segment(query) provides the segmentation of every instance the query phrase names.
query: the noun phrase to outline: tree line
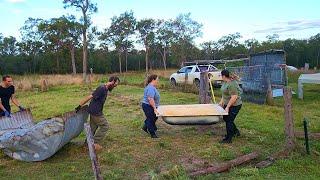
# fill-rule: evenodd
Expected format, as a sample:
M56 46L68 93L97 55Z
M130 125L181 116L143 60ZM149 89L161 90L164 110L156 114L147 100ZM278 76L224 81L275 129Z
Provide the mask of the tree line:
M320 33L305 40L290 39L280 40L278 34L268 35L262 43L255 39L249 39L241 42L241 33L228 34L215 41L208 41L201 43L200 47L196 46L194 40L202 35L202 24L192 19L190 13L180 14L173 19L155 19L149 18L137 20L133 11L127 11L117 16L111 17L111 25L99 32L91 21L91 17L98 9L96 4L89 0L63 0L64 8L74 8L82 12L81 20L72 15L56 17L50 19L28 18L20 29L21 39L10 36L5 38L0 32L0 74L28 74L79 73L81 68L85 81L88 70L92 68L95 73L103 73L144 70L148 71L152 69L179 67L183 61L198 59L229 59L246 57L250 54L271 49L285 49L287 64L302 68L306 62L312 67L319 67L320 43Z

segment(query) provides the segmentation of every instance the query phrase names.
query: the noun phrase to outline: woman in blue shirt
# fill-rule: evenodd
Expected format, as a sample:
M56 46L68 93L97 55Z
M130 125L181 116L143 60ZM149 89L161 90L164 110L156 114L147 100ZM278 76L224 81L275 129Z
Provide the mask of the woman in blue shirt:
M156 75L150 75L147 80L147 84L144 90L144 94L142 102L142 108L145 114L146 118L143 128L142 128L145 132L150 133L152 139L153 138L159 138L156 134L157 128L155 123L158 118L155 114L159 114L157 110L158 107L160 103L160 95L157 89L156 88L158 84L159 80L158 76Z

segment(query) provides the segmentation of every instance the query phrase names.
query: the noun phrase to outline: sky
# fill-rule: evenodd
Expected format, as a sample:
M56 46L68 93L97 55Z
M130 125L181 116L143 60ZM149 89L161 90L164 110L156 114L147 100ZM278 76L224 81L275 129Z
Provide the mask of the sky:
M92 0L98 4L98 13L92 15L93 24L101 30L109 26L113 16L118 16L123 12L132 10L135 16L138 20L146 18L163 19L173 19L183 13L191 13L191 18L195 20L203 25L202 30L203 36L195 40L197 44L206 41L216 41L223 36L238 32L242 35L241 41L248 39L254 38L260 41L266 40L266 35L278 34L280 39L284 40L288 38L305 39L320 33L320 0ZM0 32L5 36L14 36L19 39L20 35L19 31L28 17L47 19L69 14L80 16L80 12L72 8L66 9L63 8L63 0L0 0Z

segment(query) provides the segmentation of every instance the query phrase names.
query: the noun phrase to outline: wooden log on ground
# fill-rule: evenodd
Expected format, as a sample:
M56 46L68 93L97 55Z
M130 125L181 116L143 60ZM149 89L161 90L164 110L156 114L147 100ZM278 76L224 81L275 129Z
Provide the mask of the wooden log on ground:
M255 165L256 168L264 168L269 166L273 164L276 160L286 158L289 156L289 151L288 151L285 149L277 152L276 152L267 158L267 159L260 162Z
M256 168L263 168L267 167L271 165L275 162L275 159L271 157L269 157L265 160L260 162L255 165Z
M92 168L94 172L95 179L97 180L101 180L103 179L101 175L100 167L98 161L95 151L94 145L93 134L92 136L90 125L87 123L85 123L84 126L86 134L88 147L89 151L90 158L92 163Z
M311 139L320 139L320 133L308 133L308 137ZM298 132L295 132L295 136L298 138L305 138L304 132L300 131L296 131Z
M317 150L312 150L312 152L318 156L320 156L320 152L316 151Z
M283 89L284 105L285 123L285 131L286 143L285 148L290 151L293 150L293 149L295 145L294 126L293 120L292 105L292 88L290 87L284 87Z
M190 173L190 176L195 176L207 174L211 173L218 173L226 171L233 167L237 166L250 161L257 158L258 157L258 153L256 152L252 152L252 153L242 156L239 157L233 160L229 161L226 162L218 166L212 166L205 169L201 169Z

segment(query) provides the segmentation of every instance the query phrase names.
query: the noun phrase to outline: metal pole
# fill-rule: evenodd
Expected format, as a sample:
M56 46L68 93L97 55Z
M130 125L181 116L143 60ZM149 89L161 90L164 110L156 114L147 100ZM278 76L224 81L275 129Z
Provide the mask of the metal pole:
M308 135L307 121L305 117L303 123L304 127L305 141L305 143L307 154L310 154L309 142Z

